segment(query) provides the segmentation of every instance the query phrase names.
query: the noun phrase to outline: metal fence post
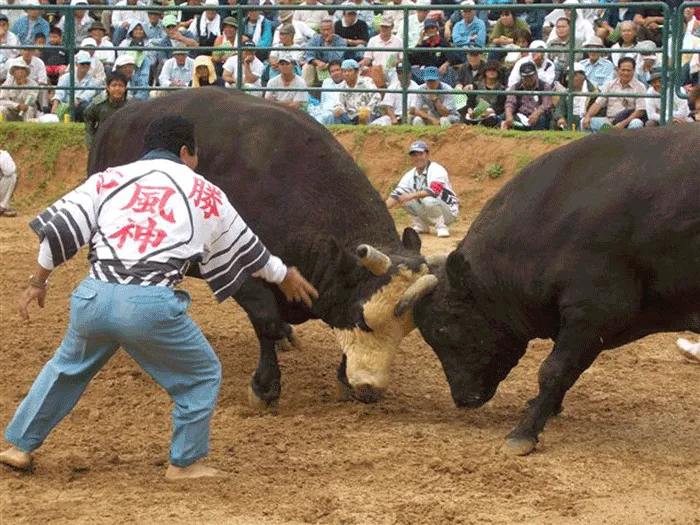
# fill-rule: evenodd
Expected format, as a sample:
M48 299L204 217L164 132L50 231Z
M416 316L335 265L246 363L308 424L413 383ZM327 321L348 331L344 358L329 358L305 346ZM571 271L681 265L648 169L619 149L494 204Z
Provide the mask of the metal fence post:
M65 22L64 26L65 30L63 43L68 56L69 80L69 84L70 90L68 94L69 113L71 121L75 122L75 20L74 9L65 10L64 18Z
M240 7L240 3L236 7L238 25L237 38L236 44L237 54L236 58L237 66L236 83L236 87L239 91L243 85L242 78L243 74L242 65L242 34L239 38L239 32L244 30L242 13L243 12ZM258 16L264 16L261 11Z
M402 69L400 73L402 77L402 112L401 119L404 124L408 124L408 95L407 90L410 84L409 80L412 74L409 61L408 54L409 24L409 11L404 11L403 24L403 47L401 64L402 62Z
M567 129L571 129L574 122L573 109L574 98L573 91L574 65L575 61L576 35L576 22L578 15L578 11L573 7L571 7L570 30L568 52L567 91L566 97L567 117Z

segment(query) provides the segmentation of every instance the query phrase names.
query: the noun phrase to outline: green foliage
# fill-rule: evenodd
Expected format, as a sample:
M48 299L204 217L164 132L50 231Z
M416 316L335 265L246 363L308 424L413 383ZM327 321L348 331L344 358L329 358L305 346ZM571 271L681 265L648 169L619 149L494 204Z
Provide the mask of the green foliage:
M0 126L0 145L12 154L22 147L28 148L37 155L41 163L41 168L48 172L53 169L60 151L80 147L84 144L84 124L66 124L62 123L51 124L16 123L6 122Z
M504 166L499 162L489 164L486 168L485 171L486 176L491 179L497 179L503 176L504 172Z

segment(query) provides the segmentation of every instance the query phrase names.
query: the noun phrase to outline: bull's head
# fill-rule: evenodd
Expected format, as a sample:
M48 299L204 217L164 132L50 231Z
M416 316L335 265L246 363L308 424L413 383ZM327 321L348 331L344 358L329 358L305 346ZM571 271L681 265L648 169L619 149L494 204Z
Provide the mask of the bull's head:
M457 406L472 408L481 406L492 398L499 384L516 364L524 352L526 345L512 334L499 319L502 313L481 290L468 262L460 252L454 251L448 256L444 267L437 271L438 283L434 290L416 304L414 315L416 324L425 340L433 349L440 360L447 377L453 399Z
M360 245L355 252L360 264L374 275L373 282L380 285L371 287L371 292L362 297L359 312L360 322L349 328L336 328L334 331L346 356L346 371L348 382L361 400L368 401L375 400L388 385L390 369L402 339L415 328L413 317L413 308L417 301L432 290L437 283L437 278L431 274L427 263L414 246L414 256L387 255L378 249L368 245ZM418 236L412 231L404 233L404 244L410 244L410 235Z

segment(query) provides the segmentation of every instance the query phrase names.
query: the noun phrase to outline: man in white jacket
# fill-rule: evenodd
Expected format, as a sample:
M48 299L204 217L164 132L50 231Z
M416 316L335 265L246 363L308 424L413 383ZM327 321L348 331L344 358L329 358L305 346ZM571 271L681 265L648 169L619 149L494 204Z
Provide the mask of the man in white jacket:
M17 172L15 162L9 153L4 150L0 150L0 217L15 217L18 213L10 207L10 202L17 183Z

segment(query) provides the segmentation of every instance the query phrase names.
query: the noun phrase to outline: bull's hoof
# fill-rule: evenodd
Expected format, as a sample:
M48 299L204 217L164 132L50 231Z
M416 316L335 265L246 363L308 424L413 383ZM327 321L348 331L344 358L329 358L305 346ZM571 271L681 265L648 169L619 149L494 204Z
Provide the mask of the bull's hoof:
M524 456L530 454L536 449L537 439L520 437L508 437L505 442L503 449L506 454L513 456Z
M286 352L294 350L298 350L299 348L297 341L295 337L292 336L287 338L287 337L282 339L275 342L276 352Z
M253 389L252 385L249 385L248 390L248 403L251 408L255 410L263 411L269 409L276 409L278 405L278 399L265 400L257 395Z
M338 379L337 384L338 397L339 401L352 401L354 398L354 393L353 389L349 385L342 381Z
M356 399L364 403L376 403L381 399L383 394L382 390L377 389L367 384L357 386L353 391L353 394Z

